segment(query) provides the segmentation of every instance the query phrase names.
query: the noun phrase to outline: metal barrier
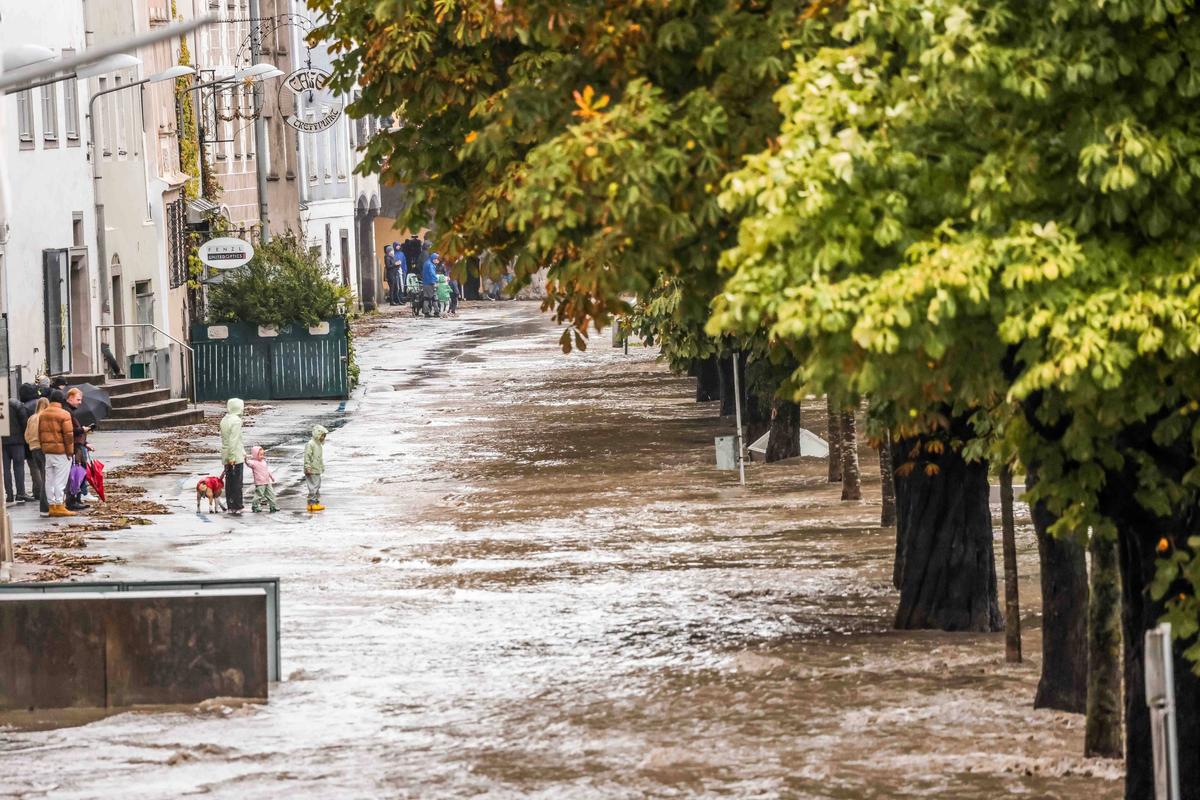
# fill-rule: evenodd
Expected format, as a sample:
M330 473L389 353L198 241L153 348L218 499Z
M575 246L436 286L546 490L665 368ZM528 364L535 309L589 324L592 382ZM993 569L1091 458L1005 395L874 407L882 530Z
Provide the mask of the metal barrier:
M191 346L154 325L149 323L125 323L123 324L103 324L94 326L95 330L94 340L96 349L94 354L96 358L95 364L103 371L104 363L101 353L100 330L105 329L124 329L131 328L144 329L149 328L186 350L189 356L190 366L184 383L185 389L185 394L190 394L193 406L197 405L196 378L196 366L195 351ZM187 393L186 388L190 382L191 391ZM155 387L159 389L157 380L155 376Z

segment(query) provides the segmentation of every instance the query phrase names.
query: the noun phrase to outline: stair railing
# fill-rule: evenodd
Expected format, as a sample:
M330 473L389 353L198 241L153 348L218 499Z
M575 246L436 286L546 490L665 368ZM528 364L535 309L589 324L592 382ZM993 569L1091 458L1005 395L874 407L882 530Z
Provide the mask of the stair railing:
M142 329L149 328L160 334L187 351L189 358L188 373L184 388L190 388L190 392L193 409L198 405L197 397L195 351L191 346L151 323L126 323L124 324L105 324L95 325L94 338L96 350L96 364L100 366L103 375L104 362L100 351L101 347L100 334L101 329L134 328ZM153 378L156 388L158 388L157 375Z

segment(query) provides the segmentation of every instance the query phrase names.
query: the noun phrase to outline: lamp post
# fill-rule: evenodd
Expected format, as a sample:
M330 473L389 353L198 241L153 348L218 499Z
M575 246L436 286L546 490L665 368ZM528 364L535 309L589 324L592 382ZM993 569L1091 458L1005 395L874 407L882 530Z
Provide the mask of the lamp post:
M106 228L104 220L104 206L102 201L99 168L99 160L96 145L95 120L96 103L99 98L115 92L173 79L194 73L194 68L178 65L140 80L98 92L90 97L88 111L88 148L92 171L97 237L97 254L99 278L101 294L101 314L110 314L112 300L106 244Z

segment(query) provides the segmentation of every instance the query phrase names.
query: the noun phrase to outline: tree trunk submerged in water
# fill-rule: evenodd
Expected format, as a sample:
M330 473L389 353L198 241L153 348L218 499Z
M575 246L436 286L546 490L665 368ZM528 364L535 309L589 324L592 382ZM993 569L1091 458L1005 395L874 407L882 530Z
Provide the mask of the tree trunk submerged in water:
M928 453L906 474L896 476L898 545L904 551L899 575L900 601L894 624L899 629L939 629L949 631L1000 631L1004 625L998 602L987 467L986 463L968 463L948 445L941 453ZM906 456L919 443L914 440L898 441L899 452Z
M1116 542L1093 534L1088 549L1091 561L1090 594L1087 619L1088 651L1088 670L1085 739L1085 757L1121 758L1122 752L1122 736L1121 611L1120 580Z
M1150 599L1148 588L1155 572L1156 544L1165 537L1172 547L1183 546L1188 536L1194 534L1200 509L1191 509L1179 518L1156 518L1139 508L1132 498L1139 484L1133 467L1127 467L1128 473L1106 475L1106 490L1101 496L1101 513L1116 522L1123 602L1122 623L1124 650L1126 797L1131 800L1154 797L1153 763L1149 713L1145 700L1144 667L1144 633L1156 625L1164 612L1163 602ZM1200 800L1200 679L1191 671L1194 665L1182 658L1182 649L1177 642L1173 649L1180 787L1182 800Z
M881 527L887 528L895 525L897 512L894 480L892 451L890 433L885 433L879 448L879 457L882 501L881 508Z
M801 418L801 405L777 397L772 404L770 431L765 461L770 463L798 456L800 452L799 437Z
M855 412L853 410L842 413L839 426L841 437L841 463L842 491L841 500L846 501L856 501L862 499L861 488L861 476L858 452L857 430Z
M726 355L718 359L718 372L719 390L721 405L720 416L734 416L736 409L735 404L736 398L733 364L732 356ZM744 384L744 367L738 370L743 373L739 377L743 394L743 407L745 404L744 397L745 393Z
M842 436L840 429L841 414L836 410L831 398L826 397L827 423L827 439L829 451L828 458L828 479L830 483L836 483L842 481L842 456L841 452Z
M1030 508L1038 545L1042 602L1042 670L1034 702L1034 708L1049 708L1083 714L1086 708L1087 670L1087 626L1089 591L1084 546L1073 539L1065 537L1052 537L1047 531L1058 519L1040 503L1035 503ZM1037 479L1032 473L1027 476L1027 486L1032 487Z
M697 381L696 392L696 402L706 402L720 399L720 378L716 357L711 357L703 359L697 359L695 363L695 372Z
M1006 663L1021 663L1022 653L1017 559L1015 537L1014 500L1011 468L1006 464L1001 468L999 476L1002 516L1002 535L1005 590L1006 652Z

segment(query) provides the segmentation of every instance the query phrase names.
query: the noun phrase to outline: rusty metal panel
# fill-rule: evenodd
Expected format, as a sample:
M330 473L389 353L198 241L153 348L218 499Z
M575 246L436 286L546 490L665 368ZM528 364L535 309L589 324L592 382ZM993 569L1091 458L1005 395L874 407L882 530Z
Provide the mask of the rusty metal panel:
M106 642L107 697L109 706L191 703L214 697L268 698L266 595L262 589L180 592L131 592L110 594L105 616Z
M213 697L268 698L268 657L267 594L262 588L255 589L134 592L0 593L0 710L104 707L192 703Z
M267 604L268 664L270 679L277 682L282 680L281 655L280 594L280 579L276 578L247 578L145 581L53 582L0 584L0 597L13 593L106 592L166 591L261 588L265 591Z
M104 596L96 594L76 593L48 602L44 594L11 594L0 598L0 710L34 710L72 707L105 707L105 643L103 621Z

